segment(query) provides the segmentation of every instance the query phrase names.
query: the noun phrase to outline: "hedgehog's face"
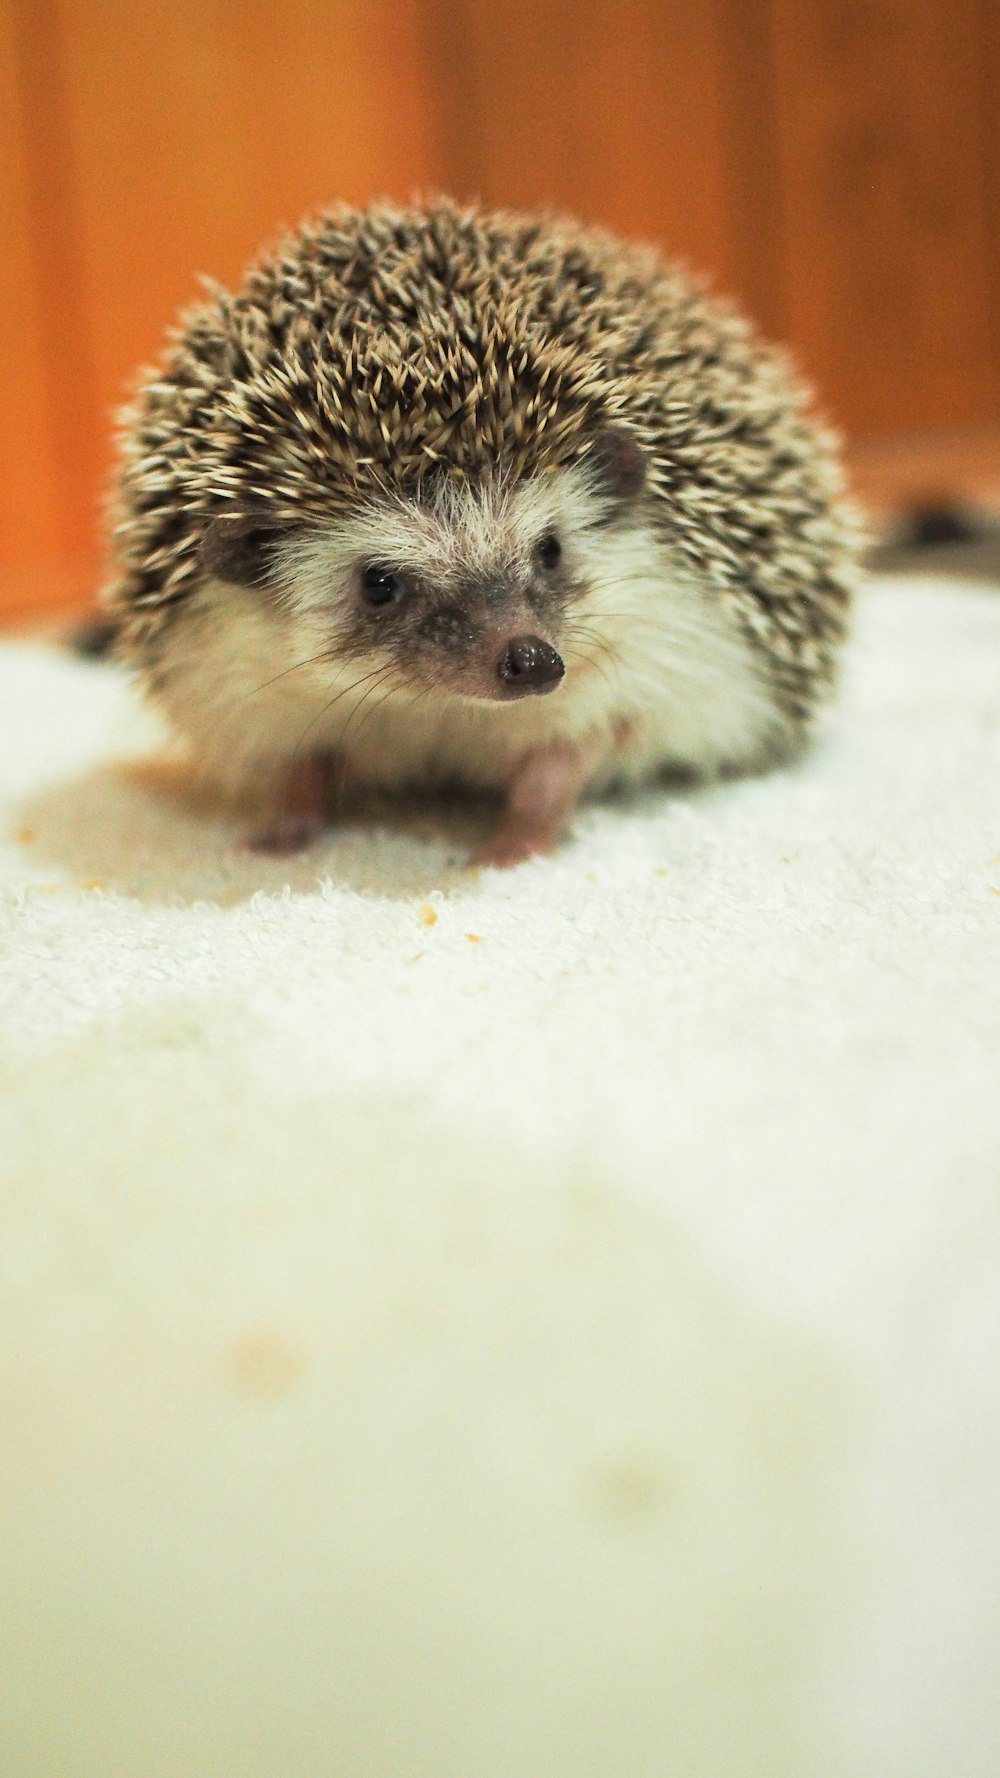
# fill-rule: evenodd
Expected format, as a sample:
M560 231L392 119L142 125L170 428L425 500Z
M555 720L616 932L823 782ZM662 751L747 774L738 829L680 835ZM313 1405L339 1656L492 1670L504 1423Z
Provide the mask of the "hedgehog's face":
M296 646L303 659L326 656L339 675L345 661L360 674L384 670L381 683L418 693L435 691L478 702L506 702L557 690L573 661L574 626L586 597L595 540L642 488L643 464L637 448L618 434L582 465L543 472L518 482L503 477L475 485L442 480L424 499L410 501L394 496L367 503L353 515L279 532L253 520L217 521L202 547L205 565L216 577L256 585L279 602L297 628Z
M419 690L430 688L472 700L505 700L555 690L565 671L558 648L567 610L577 595L571 546L551 501L542 505L525 491L503 499L468 490L428 504L375 503L352 519L305 533L281 546L276 565L281 594L313 634L328 628L337 658L365 667L384 664L398 684Z

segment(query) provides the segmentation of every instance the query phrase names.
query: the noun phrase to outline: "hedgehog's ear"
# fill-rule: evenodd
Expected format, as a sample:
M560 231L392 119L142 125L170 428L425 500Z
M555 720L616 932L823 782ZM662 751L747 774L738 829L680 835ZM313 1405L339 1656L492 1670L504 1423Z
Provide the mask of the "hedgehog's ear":
M270 523L264 514L220 518L210 521L203 535L199 553L200 563L205 573L231 583L247 586L266 585L273 560L274 548L284 533L282 527Z
M638 497L646 483L648 464L646 453L638 442L623 428L613 424L602 427L587 458L593 469L598 489L617 506L627 505Z

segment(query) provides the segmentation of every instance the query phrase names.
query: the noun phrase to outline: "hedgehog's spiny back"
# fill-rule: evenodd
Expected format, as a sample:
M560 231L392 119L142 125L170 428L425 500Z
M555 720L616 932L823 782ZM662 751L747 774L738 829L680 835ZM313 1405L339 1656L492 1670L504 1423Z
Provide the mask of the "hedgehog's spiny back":
M333 513L387 489L415 498L431 476L525 475L585 456L607 419L626 425L650 455L649 513L682 562L733 600L747 629L767 656L788 704L806 709L830 673L848 596L852 548L828 446L803 413L803 401L780 359L757 344L745 326L651 253L559 219L483 214L444 202L423 210L337 208L309 223L254 266L236 297L220 290L185 318L162 370L147 382L126 422L117 547L122 572L111 593L147 634L197 580L197 547L207 519L225 511L263 510L279 521Z

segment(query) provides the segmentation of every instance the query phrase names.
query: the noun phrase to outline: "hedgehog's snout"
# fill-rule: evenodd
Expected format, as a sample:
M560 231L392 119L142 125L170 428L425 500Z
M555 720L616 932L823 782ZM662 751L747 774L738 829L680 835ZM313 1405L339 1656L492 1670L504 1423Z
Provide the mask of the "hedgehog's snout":
M551 645L538 636L528 635L515 638L508 643L501 656L497 668L498 675L508 694L517 696L550 691L560 682L566 672L563 660Z

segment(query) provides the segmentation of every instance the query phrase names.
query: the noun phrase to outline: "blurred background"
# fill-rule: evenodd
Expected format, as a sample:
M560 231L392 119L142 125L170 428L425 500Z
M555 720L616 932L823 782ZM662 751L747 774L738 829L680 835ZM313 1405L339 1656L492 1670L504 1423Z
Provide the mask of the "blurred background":
M88 602L100 577L100 504L110 465L110 416L201 273L232 281L260 242L322 202L439 188L499 205L556 205L661 244L740 299L767 333L789 340L847 439L859 492L881 511L917 500L1000 501L1000 0L509 0L0 0L0 388L0 614L15 617Z

